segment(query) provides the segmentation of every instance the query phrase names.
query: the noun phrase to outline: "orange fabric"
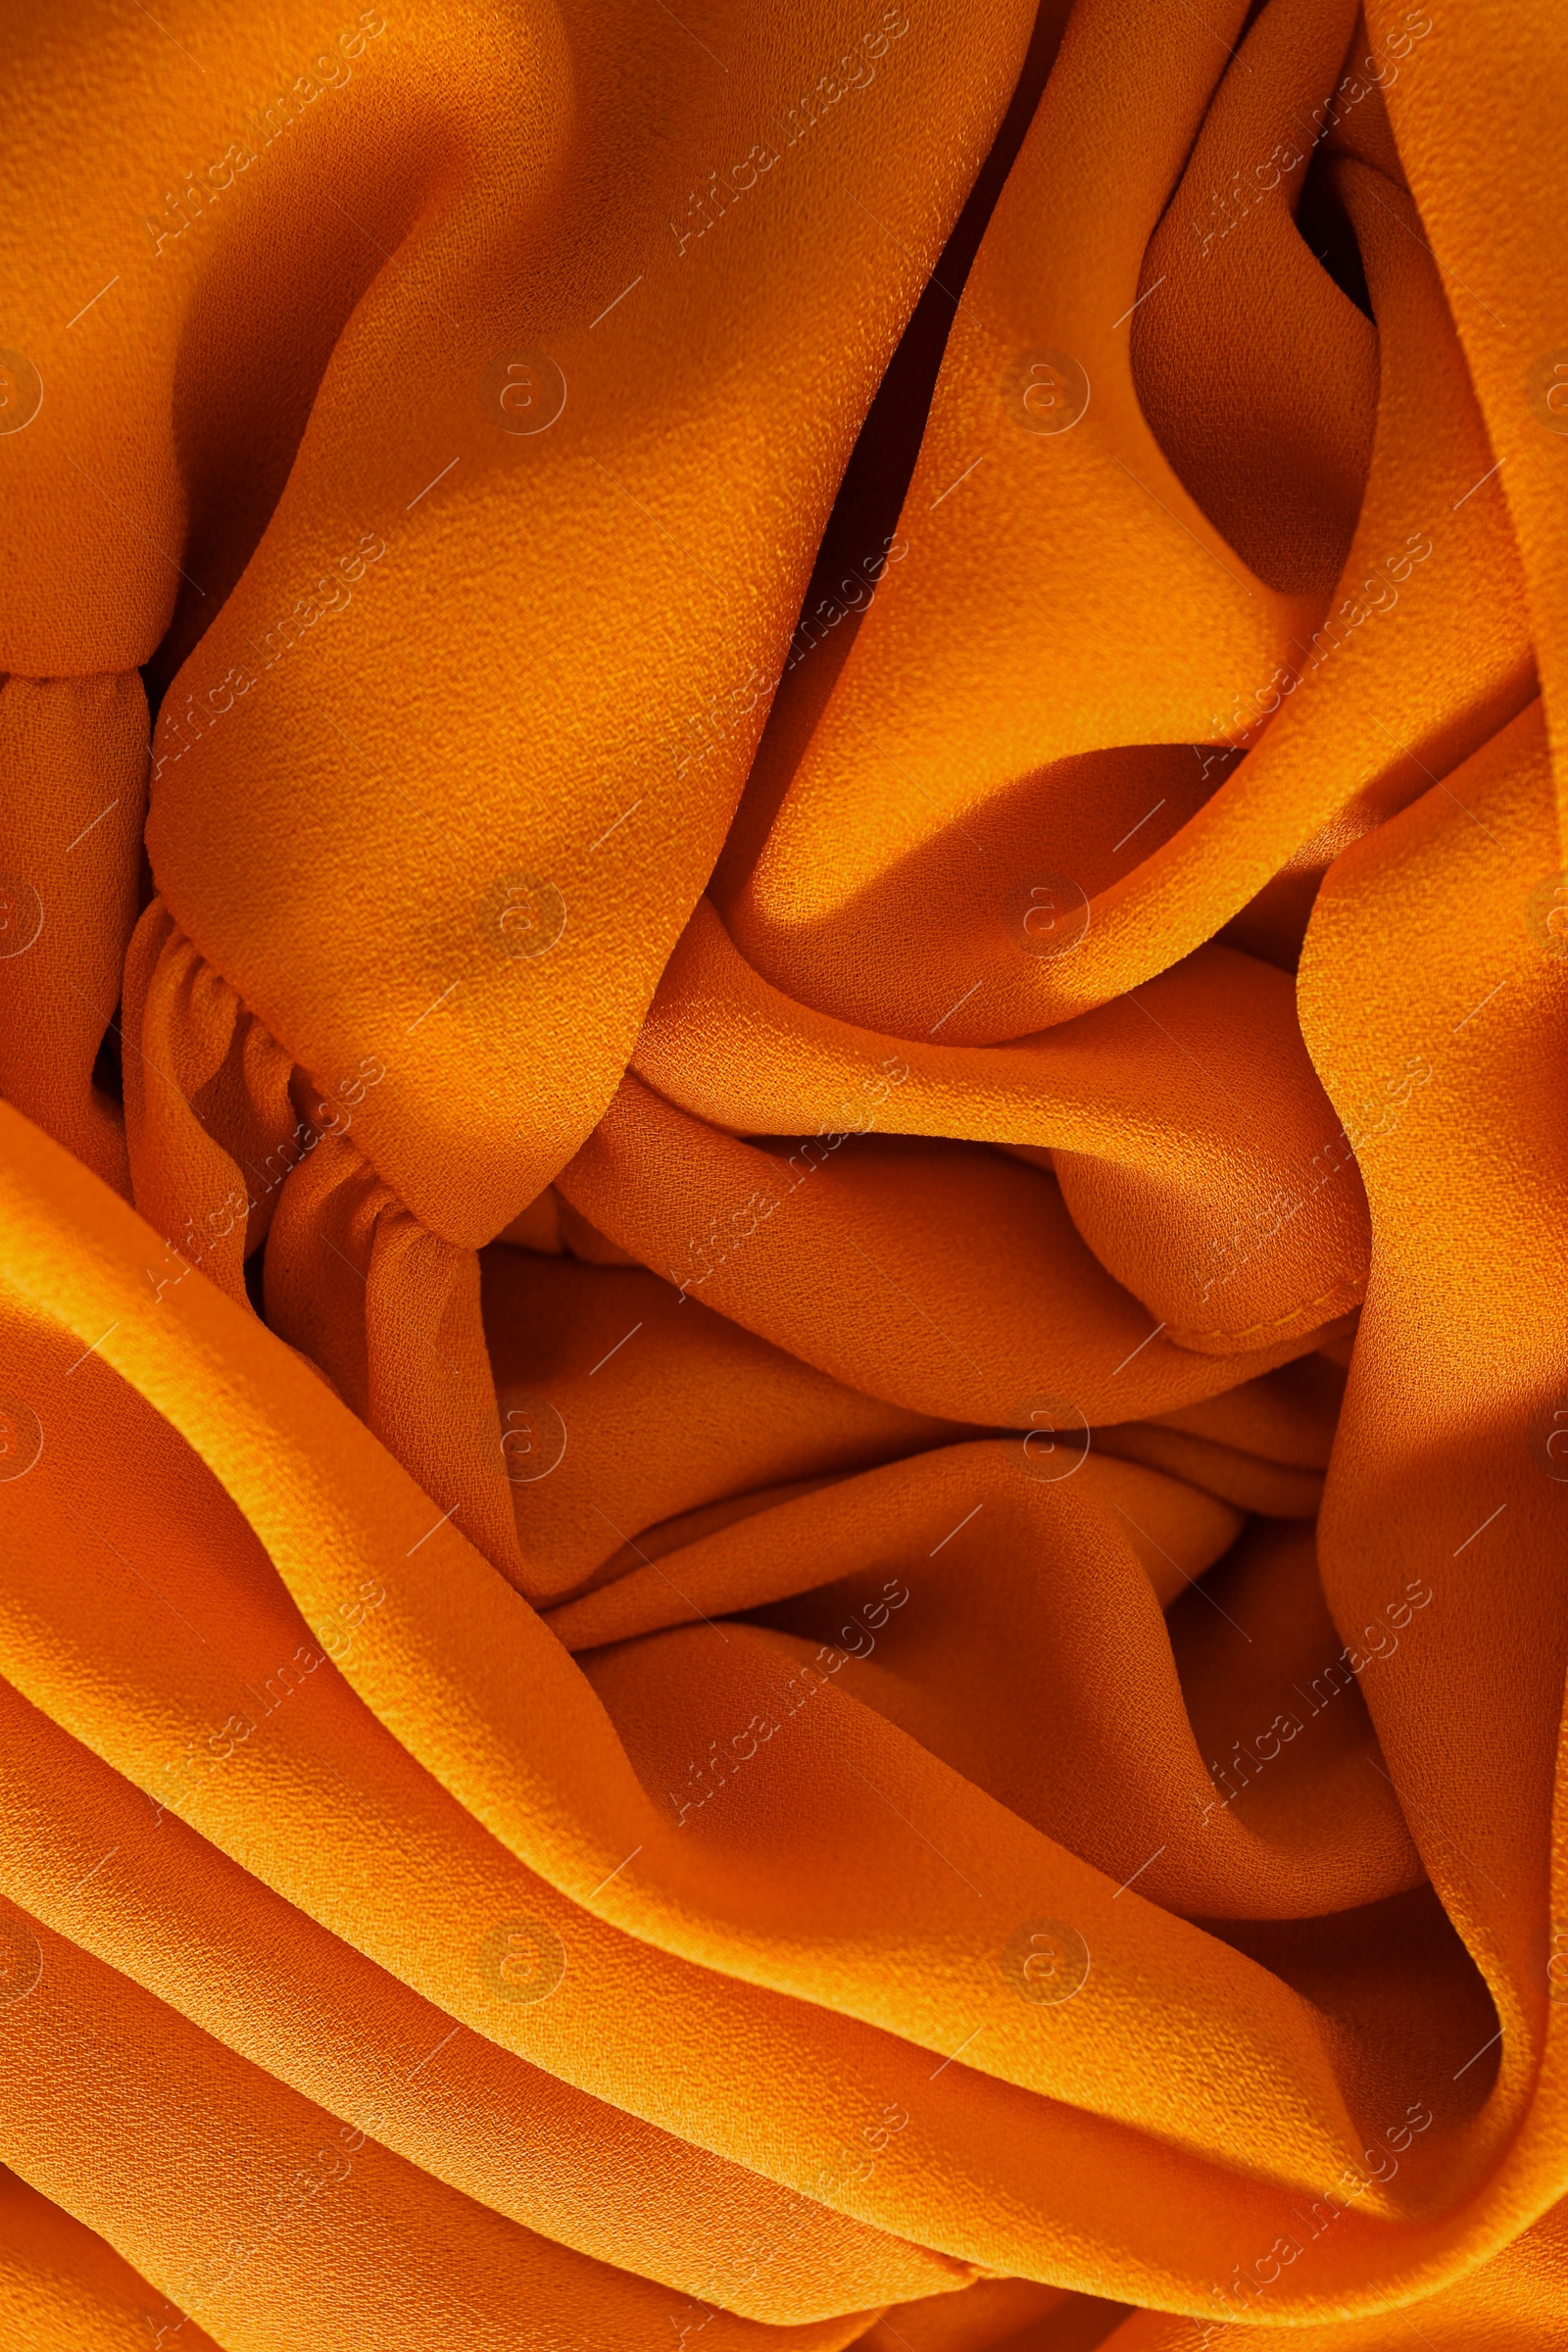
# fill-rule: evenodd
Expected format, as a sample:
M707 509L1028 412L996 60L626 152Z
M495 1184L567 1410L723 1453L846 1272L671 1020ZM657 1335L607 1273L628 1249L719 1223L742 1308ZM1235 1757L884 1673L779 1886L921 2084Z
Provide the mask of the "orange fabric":
M1285 2339L1308 2352L1545 2352L1568 2341L1568 1892L1555 1811L1568 1636L1561 1249L1568 903L1562 813L1568 336L1558 152L1568 55L1547 0L1436 11L1395 0L1005 0L991 10L601 0L245 13L24 5L10 31L0 418L0 2307L8 2343L263 2352L587 2344L616 2352L1185 2352Z

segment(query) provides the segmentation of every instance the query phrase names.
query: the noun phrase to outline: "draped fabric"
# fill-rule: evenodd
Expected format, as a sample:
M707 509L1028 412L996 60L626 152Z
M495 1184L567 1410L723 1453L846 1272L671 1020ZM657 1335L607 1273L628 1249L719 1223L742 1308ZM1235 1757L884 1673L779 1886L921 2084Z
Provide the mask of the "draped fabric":
M1568 2342L1568 1886L1556 1788L1568 1634L1565 699L1568 695L1568 21L1556 1L1027 0L428 0L415 9L20 0L4 31L0 490L0 2315L18 2346L597 2352L1187 2352L1282 2340L1309 2352L1542 2352Z

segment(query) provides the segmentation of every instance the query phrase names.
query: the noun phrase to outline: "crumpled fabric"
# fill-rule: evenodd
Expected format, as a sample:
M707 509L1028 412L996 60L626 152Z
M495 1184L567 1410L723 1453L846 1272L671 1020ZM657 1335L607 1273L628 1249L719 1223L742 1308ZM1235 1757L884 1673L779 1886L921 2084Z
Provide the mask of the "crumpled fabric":
M1282 2340L1308 2352L1545 2352L1568 2341L1568 1902L1556 1796L1568 1633L1568 1374L1564 1357L1568 337L1564 20L1548 2L1004 0L981 14L916 0L457 0L320 12L24 2L8 29L0 239L0 2306L7 2341L40 2347L647 2352L1190 2352Z

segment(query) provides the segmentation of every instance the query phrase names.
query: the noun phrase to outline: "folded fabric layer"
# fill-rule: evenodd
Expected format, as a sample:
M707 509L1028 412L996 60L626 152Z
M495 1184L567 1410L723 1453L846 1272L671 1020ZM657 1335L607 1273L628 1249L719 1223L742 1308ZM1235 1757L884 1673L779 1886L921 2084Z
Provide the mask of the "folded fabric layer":
M1005 2L999 10L569 0L227 18L85 5L18 19L6 105L0 476L0 2315L27 2345L731 2347L733 2352L1191 2352L1289 2333L1309 2352L1548 2352L1568 2308L1567 1913L1556 1795L1568 1637L1561 1325L1568 880L1559 812L1568 378L1557 144L1568 59L1544 0L1494 0L1463 21L1396 0Z

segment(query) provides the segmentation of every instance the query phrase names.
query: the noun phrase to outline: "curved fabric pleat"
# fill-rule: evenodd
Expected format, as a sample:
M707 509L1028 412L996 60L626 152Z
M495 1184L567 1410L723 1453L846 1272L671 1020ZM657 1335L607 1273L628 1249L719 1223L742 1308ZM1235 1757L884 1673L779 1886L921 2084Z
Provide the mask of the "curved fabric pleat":
M339 13L24 4L5 36L0 376L0 2333L38 2352L413 2352L429 2344L670 2352L1556 2352L1568 2327L1568 1888L1558 1792L1567 1679L1568 891L1562 819L1568 318L1560 154L1568 48L1546 0L1489 0L1461 16L1397 0L1006 0L984 15L908 0L448 0Z

